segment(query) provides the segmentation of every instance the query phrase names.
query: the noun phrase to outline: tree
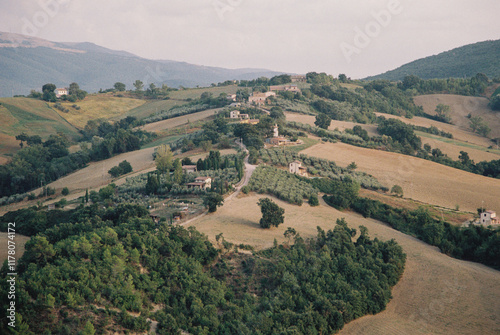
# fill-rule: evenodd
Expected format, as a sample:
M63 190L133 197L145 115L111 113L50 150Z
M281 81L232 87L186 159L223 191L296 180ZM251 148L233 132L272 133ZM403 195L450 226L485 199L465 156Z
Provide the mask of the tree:
M480 125L477 131L478 133L479 134L485 137L486 137L490 134L491 130L491 128L486 124L484 123Z
M179 158L177 158L174 162L173 167L174 165L174 174L173 179L174 183L180 184L182 183L183 175L182 164Z
M77 95L78 91L80 91L80 89L79 85L75 82L74 82L69 85L68 94L71 95Z
M48 83L42 86L42 92L48 91L49 92L54 92L56 88L56 86L55 85L51 83Z
M329 204L339 209L343 209L348 208L357 200L360 187L358 183L347 176L342 180L331 180L331 189L333 190L333 194L325 199Z
M157 192L160 185L157 177L156 174L148 174L148 177L147 182L145 188L147 194L157 193L155 192Z
M133 84L133 85L135 88L136 92L141 92L143 89L144 85L142 81L138 80L136 80Z
M472 131L475 132L478 130L482 123L482 118L478 116L472 116L470 119L470 124L469 124Z
M308 202L310 206L318 206L319 204L318 196L315 194L311 194L309 198Z
M490 102L489 104L490 108L494 111L500 111L500 94L498 94L493 97L492 97Z
M263 198L258 201L258 205L260 206L262 214L262 218L260 220L260 226L266 229L272 226L277 227L284 222L284 209L280 207L269 198Z
M391 193L392 193L398 196L402 197L403 195L403 191L402 187L398 185L394 185L391 189Z
M125 91L126 87L126 85L125 84L120 82L116 82L114 85L115 90L120 91L120 92Z
M463 151L460 151L459 160L463 163L461 164L468 165L470 162L470 158L467 152Z
M327 115L323 113L320 113L316 115L316 119L314 123L316 126L327 130L331 123L331 118Z
M61 192L61 193L63 196L67 196L69 193L69 191L68 187L64 187Z
M451 122L450 111L451 113L450 107L449 105L439 104L438 104L435 110L436 111L436 115L440 121L444 122L449 123Z
M211 213L216 211L218 207L222 205L224 201L223 197L219 194L214 192L209 192L203 199L204 206L207 207L209 212L211 212Z
M288 243L290 243L290 239L294 236L296 236L297 233L295 229L290 227L288 227L284 234L284 237L288 239Z
M212 141L208 140L206 141L202 141L201 140L200 145L205 152L210 151L212 148Z
M133 171L133 169L131 165L128 161L124 160L125 161L120 162L118 166L121 170L123 175Z
M159 171L164 174L165 173L170 171L173 165L173 154L169 146L165 144L164 144L160 146L159 146L156 152L155 163L158 171Z
M355 162L351 162L347 167L348 170L353 171L356 169L357 169L357 164Z
M427 142L425 145L424 143L424 147L423 145L425 151L429 153L431 152L431 147Z
M421 80L418 76L412 75L408 75L404 77L402 84L404 90L414 88L416 88L417 85L420 84Z
M56 100L56 96L54 90L55 92L56 86L53 84L49 83L42 86L42 98L44 101L55 102Z
M84 330L80 333L83 335L94 335L95 333L95 329L93 325L90 321L87 321L86 326L85 324Z

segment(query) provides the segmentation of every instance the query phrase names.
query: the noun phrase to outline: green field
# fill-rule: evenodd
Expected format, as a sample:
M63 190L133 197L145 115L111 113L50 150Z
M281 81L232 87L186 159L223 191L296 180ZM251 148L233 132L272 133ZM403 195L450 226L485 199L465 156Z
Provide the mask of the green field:
M63 118L59 115L43 101L25 98L0 98L0 132L10 136L15 136L23 132L32 135L39 135L43 138L47 138L50 135L60 132L72 138L77 138L79 135L78 130L70 124Z

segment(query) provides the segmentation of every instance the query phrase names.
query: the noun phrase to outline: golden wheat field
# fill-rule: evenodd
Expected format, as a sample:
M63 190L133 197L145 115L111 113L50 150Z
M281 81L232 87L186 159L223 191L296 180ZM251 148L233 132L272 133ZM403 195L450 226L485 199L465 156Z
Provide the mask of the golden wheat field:
M246 194L241 195L227 202L214 213L206 215L190 224L208 236L210 240L215 241L215 235L222 233L226 240L238 244L249 244L259 249L271 247L275 238L280 242L287 242L283 235L287 227L293 227L305 238L315 237L317 225L324 229L332 229L337 218L345 218L350 226L356 228L363 224L368 228L370 236L384 240L395 239L403 248L408 257L404 274L399 283L393 288L393 298L385 311L376 315L365 316L346 325L340 334L493 334L500 333L500 302L497 298L500 293L500 272L479 264L457 260L440 253L437 249L409 236L399 232L378 221L364 218L354 213L337 211L320 200L320 207L311 207L306 203L299 207L273 198L276 203L285 210L285 222L279 227L263 231L259 226L261 214L256 202L265 195Z
M357 147L341 143L320 143L300 152L301 153L334 161L341 166L346 166L352 162L356 162L358 170L371 174L385 186L390 188L394 185L400 185L403 189L405 197L432 204L452 209L458 205L461 210L473 212L483 205L494 210L500 210L500 180L486 177L470 173L422 159L395 153Z

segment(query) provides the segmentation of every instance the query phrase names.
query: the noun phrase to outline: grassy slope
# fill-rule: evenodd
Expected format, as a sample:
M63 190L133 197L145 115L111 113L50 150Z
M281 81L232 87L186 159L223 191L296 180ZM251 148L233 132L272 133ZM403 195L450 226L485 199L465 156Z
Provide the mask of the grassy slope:
M44 139L48 138L51 134L63 133L72 139L77 139L79 136L78 130L59 115L43 101L25 98L0 98L0 165L7 162L6 157L11 155L19 149L19 141L15 140L15 136L24 132L30 135L39 135Z
M137 107L144 105L147 101L131 98L119 97L115 97L110 94L97 94L95 95L91 95L82 101L78 101L74 103L68 102L62 102L61 104L70 111L66 113L54 108L60 116L76 127L82 129L89 120L93 120L101 118L106 119L120 118L129 111ZM72 107L74 105L80 106L80 111Z

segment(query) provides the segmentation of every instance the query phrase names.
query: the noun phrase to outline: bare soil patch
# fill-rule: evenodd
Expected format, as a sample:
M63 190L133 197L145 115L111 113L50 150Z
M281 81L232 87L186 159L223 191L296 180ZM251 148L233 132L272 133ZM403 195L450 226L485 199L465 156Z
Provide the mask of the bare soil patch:
M226 240L237 244L241 243L250 244L258 248L271 247L275 238L280 242L286 242L283 234L288 227L293 227L305 238L315 237L317 225L325 229L332 229L337 218L345 217L350 226L356 228L364 224L369 230L370 236L384 240L395 239L403 248L408 257L404 276L393 290L393 298L385 311L373 316L366 316L347 324L340 334L494 334L500 332L500 285L500 272L479 264L457 260L440 253L437 249L407 235L401 233L376 220L366 219L356 214L348 212L340 212L328 206L320 199L320 207L310 207L309 205L295 206L273 198L276 203L285 210L285 222L280 227L267 230L261 229L258 224L261 215L257 202L262 195L251 194L244 197L235 199L215 212L190 223L214 241L216 234L223 233Z
M18 260L21 258L25 250L25 246L26 242L30 240L30 237L22 235L16 233L13 241L15 242L15 253L14 257ZM0 264L3 264L4 261L8 259L8 241L10 240L8 237L8 233L4 232L0 232Z
M403 188L404 196L422 202L452 209L457 205L463 210L473 212L483 205L494 210L500 211L500 200L498 196L500 188L500 180L486 177L470 173L422 159L395 153L357 147L341 143L321 143L300 152L305 154L334 161L341 166L345 166L354 161L357 165L359 170L371 174L389 189L394 185L399 185Z
M415 104L423 107L425 112L431 114L435 114L435 109L438 104L442 104L449 105L451 109L451 116L453 124L464 130L470 130L468 115L479 116L488 124L491 129L490 137L493 138L500 137L500 113L492 111L488 106L489 101L487 98L442 94L434 94L430 95L425 95L414 97Z

